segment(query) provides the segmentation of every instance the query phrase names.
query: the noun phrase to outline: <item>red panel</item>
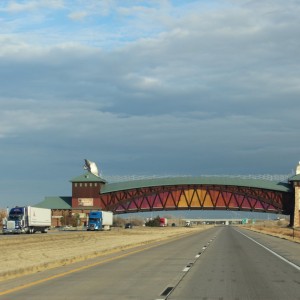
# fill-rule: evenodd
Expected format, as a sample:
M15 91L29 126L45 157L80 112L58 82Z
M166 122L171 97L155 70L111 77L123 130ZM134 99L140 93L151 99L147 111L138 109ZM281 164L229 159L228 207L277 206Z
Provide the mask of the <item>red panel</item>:
M234 194L232 194L230 201L228 204L229 209L230 208L234 208L235 209L239 207L239 204L236 198L236 195Z
M176 207L172 198L173 197L168 197L165 202L164 204L166 209L167 208L170 209L170 208L174 208Z
M128 206L127 209L130 210L135 210L136 211L138 207L137 206L135 202L136 201L131 201Z
M118 212L125 212L125 210L123 206L119 205L116 209L115 211Z
M149 201L152 208L163 208L163 205L158 195L154 195L156 196L152 196L148 197L148 201Z
M251 206L249 202L247 197L245 197L243 203L242 204L242 208L245 209L251 209Z
M224 199L223 196L222 192L219 192L218 197L216 201L216 207L226 208L226 204Z
M170 193L168 192L162 192L164 193L159 193L159 196L157 197L160 202L161 203L157 205L161 205L161 207L164 207L165 203L169 202L174 203L173 199L172 198ZM156 202L155 204L157 204Z
M211 197L212 202L214 207L216 206L217 200L219 193L219 191L211 190L209 190L209 193Z
M248 201L250 205L251 209L255 209L256 204L257 200L258 199L250 198L248 196Z
M231 196L232 198L232 193L228 192L222 192L222 194L225 204L226 207L229 207Z
M278 211L278 209L273 206L274 205L268 204L267 210L270 211Z
M261 202L259 201L257 201L254 207L256 208L254 209L264 210L264 208Z
M142 199L140 207L141 210L150 210L151 207L150 206L146 198Z
M242 208L242 204L245 196L243 195L235 195L235 197L237 204L239 208Z

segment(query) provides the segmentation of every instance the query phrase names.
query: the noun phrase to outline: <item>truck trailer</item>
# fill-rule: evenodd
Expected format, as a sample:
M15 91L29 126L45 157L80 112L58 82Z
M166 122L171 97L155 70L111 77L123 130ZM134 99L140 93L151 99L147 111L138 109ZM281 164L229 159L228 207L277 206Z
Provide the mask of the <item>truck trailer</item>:
M91 211L89 214L87 229L89 231L109 230L113 223L113 213L109 211Z
M31 234L39 231L46 234L51 225L51 209L42 208L27 206L24 207L19 207L11 208L8 215L7 219L3 223L3 234L11 233L15 233L17 234L22 233L26 233Z

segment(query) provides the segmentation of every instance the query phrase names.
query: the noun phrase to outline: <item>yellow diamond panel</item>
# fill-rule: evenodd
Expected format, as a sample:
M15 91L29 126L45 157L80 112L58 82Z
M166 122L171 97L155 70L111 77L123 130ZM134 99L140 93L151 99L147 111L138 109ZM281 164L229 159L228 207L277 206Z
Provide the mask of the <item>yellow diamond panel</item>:
M206 193L205 198L203 204L204 209L206 207L213 207L213 203L211 197L209 193Z
M207 192L205 189L197 189L197 193L200 199L200 205L202 206L204 202L205 197Z
M183 191L183 192L180 197L180 199L179 197L178 207L188 207L187 199L189 199L188 196L189 192L188 194L188 191Z
M190 207L194 207L194 208L198 207L200 208L201 206L199 200L198 193L197 195L197 190L192 190L191 197L189 201L190 205Z

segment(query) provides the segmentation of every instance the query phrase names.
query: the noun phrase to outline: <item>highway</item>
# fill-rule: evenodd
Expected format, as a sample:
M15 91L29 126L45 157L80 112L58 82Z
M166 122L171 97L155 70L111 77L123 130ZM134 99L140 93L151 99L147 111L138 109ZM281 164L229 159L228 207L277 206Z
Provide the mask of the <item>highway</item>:
M87 299L91 300L128 299L145 300L170 299L175 300L200 299L207 300L211 299L226 300L259 299L264 300L273 299L300 299L300 244L230 226L222 226L212 228L202 232L167 242L160 242L155 245L148 245L75 264L4 282L0 282L0 299L39 300L56 299Z

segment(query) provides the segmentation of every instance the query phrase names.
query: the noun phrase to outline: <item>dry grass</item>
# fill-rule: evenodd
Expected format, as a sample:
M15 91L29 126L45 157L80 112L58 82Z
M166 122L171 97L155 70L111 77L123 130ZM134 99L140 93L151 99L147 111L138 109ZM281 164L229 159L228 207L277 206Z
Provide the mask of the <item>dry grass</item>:
M48 269L103 255L110 252L121 251L132 247L191 233L192 232L202 230L209 227L197 227L193 228L175 227L158 228L140 227L141 228L127 229L116 228L110 231L92 232L61 232L53 234L16 235L4 236L0 239L1 256L0 261L1 268L0 273L0 281L15 277Z
M247 229L259 232L282 238L292 241L300 243L300 228L293 229L293 228L288 227L288 222L286 221L266 221L255 224L250 224L245 226Z

